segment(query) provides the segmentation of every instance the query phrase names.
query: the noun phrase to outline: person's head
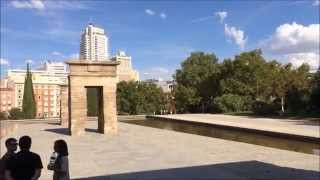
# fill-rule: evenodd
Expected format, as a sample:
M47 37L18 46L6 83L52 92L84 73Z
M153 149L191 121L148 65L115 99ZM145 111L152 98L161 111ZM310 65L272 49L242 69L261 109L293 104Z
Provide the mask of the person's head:
M58 153L59 155L64 156L68 156L68 149L67 144L64 140L60 139L61 140L56 140L54 143L54 151Z
M5 142L6 147L8 152L13 152L17 150L17 140L14 138L8 138Z
M27 136L22 136L19 140L19 146L21 150L29 150L31 146L31 137Z

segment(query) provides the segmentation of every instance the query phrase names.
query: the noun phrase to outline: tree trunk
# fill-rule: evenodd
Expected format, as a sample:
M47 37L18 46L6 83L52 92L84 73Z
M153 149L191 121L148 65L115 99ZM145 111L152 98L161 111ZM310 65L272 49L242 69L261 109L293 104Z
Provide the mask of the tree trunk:
M202 102L202 113L204 113L204 102Z
M284 99L282 95L281 100L281 112L284 113Z

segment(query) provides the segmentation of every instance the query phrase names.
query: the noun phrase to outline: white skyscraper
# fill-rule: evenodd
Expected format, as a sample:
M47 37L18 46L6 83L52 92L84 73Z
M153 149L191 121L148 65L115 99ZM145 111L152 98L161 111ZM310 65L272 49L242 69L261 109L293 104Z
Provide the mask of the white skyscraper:
M108 48L108 39L106 35L105 34L104 29L96 27L92 24L89 24L85 29L81 37L80 48L80 60L101 61L107 60L109 59Z

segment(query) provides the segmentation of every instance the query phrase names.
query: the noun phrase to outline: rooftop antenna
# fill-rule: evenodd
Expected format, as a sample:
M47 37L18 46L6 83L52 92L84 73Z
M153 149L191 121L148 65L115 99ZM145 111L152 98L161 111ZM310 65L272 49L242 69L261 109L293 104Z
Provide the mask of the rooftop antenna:
M92 21L92 17L90 17L89 20L88 24L91 25L93 25Z

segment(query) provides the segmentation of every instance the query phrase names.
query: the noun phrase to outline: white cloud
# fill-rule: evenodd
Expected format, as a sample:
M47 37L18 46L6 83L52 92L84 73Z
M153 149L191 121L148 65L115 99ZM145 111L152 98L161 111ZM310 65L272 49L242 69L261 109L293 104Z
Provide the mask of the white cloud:
M312 52L319 51L319 34L320 28L319 24L311 24L307 26L301 25L294 22L291 24L284 24L279 26L274 33L270 38L265 40L260 43L263 50L269 52L282 54L283 53L289 54L290 53L295 53Z
M30 0L12 0L10 3L13 7L21 9L35 9L39 10L48 9L86 9L87 7L85 4L85 3L79 1L73 0Z
M160 13L160 17L163 19L166 19L167 17L168 16L164 13Z
M315 6L319 6L320 4L320 0L315 0L312 5Z
M232 26L230 28L226 23L225 25L225 30L224 28L225 35L229 38L239 46L241 50L243 50L246 44L248 38L244 36L244 31L243 31Z
M46 7L54 9L85 9L87 8L86 4L85 4L82 2L78 0L67 0L69 1L63 0L54 0L56 1L51 0L48 0L44 1L44 2L46 6Z
M145 12L146 14L150 15L154 15L156 13L154 11L150 9L146 9Z
M142 79L149 79L166 80L171 80L172 78L173 71L172 73L169 69L162 67L151 67L153 68L146 69L142 71Z
M57 51L53 51L52 53L51 51L51 55L55 56L59 56L63 57L65 56L61 53Z
M284 55L285 59L289 62L293 64L294 67L298 67L305 63L309 65L311 69L311 71L316 71L319 66L319 54L313 53L294 53L290 54Z
M222 24L224 20L227 16L227 12L225 11L218 11L220 12L216 12L215 15L219 17L220 24L221 22Z
M320 44L319 46L320 40L319 41L320 33L320 28L319 24L302 25L294 22L290 24L287 23L278 26L273 34L269 38L264 40L260 42L260 46L264 52L282 56L284 61L292 63L296 67L300 66L301 64L306 63L310 65L312 71L314 71L318 68L319 64L319 52Z
M205 21L214 17L215 16L206 16L208 17L203 17L191 20L190 22L192 23L196 23Z
M9 61L3 58L0 58L0 65L9 65Z
M72 59L79 59L79 54L78 53L74 53L70 55L69 58Z
M36 9L41 10L45 8L45 7L44 3L40 0L32 0L26 1L28 0L23 1L19 0L14 0L10 2L11 5L16 8L34 9Z
M26 61L25 59L25 63L33 64L35 62L33 60L29 59L27 59Z

